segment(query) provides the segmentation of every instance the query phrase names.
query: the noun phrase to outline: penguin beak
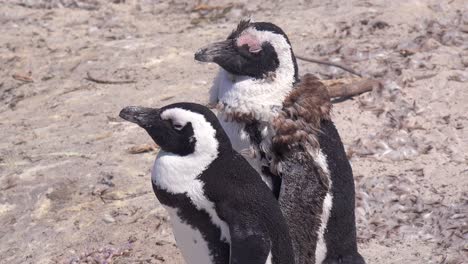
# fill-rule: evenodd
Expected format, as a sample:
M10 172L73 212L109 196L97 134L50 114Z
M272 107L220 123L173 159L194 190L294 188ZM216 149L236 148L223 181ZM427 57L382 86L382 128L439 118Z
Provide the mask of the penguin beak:
M160 109L156 108L149 108L137 106L129 106L124 108L120 111L119 116L125 120L136 124L143 128L148 128L154 126L157 122L161 121L160 114Z
M210 44L200 49L196 52L194 57L196 61L205 62L216 62L221 58L226 57L230 57L231 55L236 53L234 42L231 38L227 40L218 42Z

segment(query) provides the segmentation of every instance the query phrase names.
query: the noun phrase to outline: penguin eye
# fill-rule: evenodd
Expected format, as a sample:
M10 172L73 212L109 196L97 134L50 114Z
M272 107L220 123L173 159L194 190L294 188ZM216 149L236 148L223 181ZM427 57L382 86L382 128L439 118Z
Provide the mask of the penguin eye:
M249 46L245 45L238 47L239 54L243 57L248 58L254 58L259 57L260 53L261 55L261 50L259 51L251 52Z
M181 130L183 127L183 125L179 124L173 124L173 128L177 130Z

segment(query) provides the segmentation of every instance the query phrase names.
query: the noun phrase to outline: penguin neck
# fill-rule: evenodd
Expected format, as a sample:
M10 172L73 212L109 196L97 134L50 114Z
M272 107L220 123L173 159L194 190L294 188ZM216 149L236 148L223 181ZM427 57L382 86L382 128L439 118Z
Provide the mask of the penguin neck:
M293 64L289 67L283 66L278 68L275 72L268 75L263 78L259 79L248 76L234 75L221 68L219 72L211 92L211 96L214 101L220 103L224 113L229 115L235 113L250 115L255 119L261 121L269 122L282 108L284 98L288 95L293 88L295 80L294 74L295 70Z
M171 193L183 193L192 191L191 185L197 182L197 177L204 172L215 159L219 156L220 150L220 145L216 137L216 130L212 127L205 127L203 131L197 127L198 123L193 123L194 129L194 136L196 140L194 151L193 153L183 156L161 150L158 154L156 158L152 172L152 181L159 187Z

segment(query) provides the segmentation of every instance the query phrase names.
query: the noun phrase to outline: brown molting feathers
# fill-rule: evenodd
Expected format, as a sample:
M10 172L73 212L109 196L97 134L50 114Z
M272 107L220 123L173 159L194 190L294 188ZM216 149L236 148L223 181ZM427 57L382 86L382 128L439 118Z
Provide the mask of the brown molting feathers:
M273 139L273 150L281 152L291 148L291 146L307 144L315 148L320 147L316 136L320 131L320 123L322 119L330 120L330 113L332 105L330 101L330 97L326 88L316 77L311 74L304 75L299 83L295 85L294 89L285 100L283 104L283 109L279 116L273 120L273 125L276 133Z
M232 110L224 104L220 102L216 105L216 107L218 111L223 113L224 121L229 122L235 122L239 123L250 124L256 121L255 115L252 113L246 113Z

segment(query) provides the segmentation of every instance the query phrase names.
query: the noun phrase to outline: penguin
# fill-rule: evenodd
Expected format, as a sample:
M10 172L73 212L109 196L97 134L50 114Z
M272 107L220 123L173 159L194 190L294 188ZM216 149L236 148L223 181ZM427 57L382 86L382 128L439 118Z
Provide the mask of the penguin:
M294 263L293 251L288 229L277 200L258 174L243 157L233 149L229 139L214 113L204 106L192 103L176 103L161 108L127 107L120 111L119 116L142 127L161 148L155 160L151 175L153 189L157 198L168 212L177 244L186 262L197 264L285 264Z
M243 19L226 40L210 44L198 50L195 54L195 60L202 62L215 62L220 68L209 94L210 105L216 105L220 122L231 140L234 148L245 157L261 176L278 199L289 228L297 264L329 264L333 263L362 264L366 263L357 248L355 214L355 194L353 174L338 132L330 117L331 105L327 89L317 78L310 74L299 77L296 59L289 39L281 28L269 22L252 22Z

